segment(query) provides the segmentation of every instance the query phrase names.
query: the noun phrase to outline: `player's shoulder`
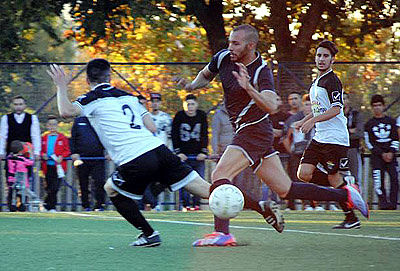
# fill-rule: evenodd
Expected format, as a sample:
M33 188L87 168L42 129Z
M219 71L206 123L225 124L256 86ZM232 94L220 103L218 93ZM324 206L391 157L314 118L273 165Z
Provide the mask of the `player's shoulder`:
M340 90L337 88L340 88L341 90L342 84L338 76L332 71L331 71L321 77L318 82L318 86L323 88L327 90Z
M133 95L108 84L100 86L99 86L87 93L78 97L77 100L81 105L86 105L92 102L102 100L100 99L109 98L117 98L126 96L130 96L133 97Z

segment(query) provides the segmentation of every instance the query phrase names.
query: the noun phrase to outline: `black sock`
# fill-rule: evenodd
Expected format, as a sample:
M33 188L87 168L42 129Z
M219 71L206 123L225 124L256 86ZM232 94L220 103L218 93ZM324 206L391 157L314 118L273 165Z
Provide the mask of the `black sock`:
M110 199L116 208L119 213L131 224L135 227L143 232L146 236L150 236L154 231L153 229L141 213L135 201L131 199L120 194L114 197L110 197Z
M293 182L288 193L285 198L288 199L302 199L309 200L326 201L347 202L347 191L344 189L334 189L334 188L318 186L313 184L301 182Z

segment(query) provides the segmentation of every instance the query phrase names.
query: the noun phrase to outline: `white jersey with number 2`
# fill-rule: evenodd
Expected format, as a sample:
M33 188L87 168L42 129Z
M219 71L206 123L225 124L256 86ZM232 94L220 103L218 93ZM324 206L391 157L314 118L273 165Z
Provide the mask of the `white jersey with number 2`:
M77 98L74 103L82 109L82 115L86 116L95 130L100 140L113 161L119 166L128 162L153 149L163 144L161 140L155 136L144 126L142 118L145 114L150 114L138 101L137 97L116 88L107 83L103 83L96 86L88 93Z

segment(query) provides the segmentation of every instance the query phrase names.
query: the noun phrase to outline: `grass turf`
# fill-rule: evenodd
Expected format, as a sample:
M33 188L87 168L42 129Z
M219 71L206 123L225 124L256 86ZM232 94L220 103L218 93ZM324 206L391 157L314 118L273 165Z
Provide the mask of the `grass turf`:
M372 211L370 221L362 220L362 228L358 230L332 230L331 226L340 222L343 218L341 212L328 211L324 212L285 212L286 228L283 234L278 234L254 212L243 212L231 222L232 227L231 231L237 237L239 247L217 247L193 248L190 243L213 230L212 223L213 219L210 212L192 212L184 213L171 211L158 213L146 212L145 215L156 230L160 232L163 243L160 247L150 248L130 248L129 243L135 240L138 231L134 229L115 212L87 213L0 213L0 270L191 270L346 270L397 270L400 263L400 211Z

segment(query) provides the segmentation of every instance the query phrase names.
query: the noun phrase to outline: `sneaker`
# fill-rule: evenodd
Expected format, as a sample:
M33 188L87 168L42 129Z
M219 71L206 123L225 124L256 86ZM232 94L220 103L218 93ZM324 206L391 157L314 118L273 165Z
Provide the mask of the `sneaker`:
M83 210L86 212L91 212L93 210L89 207L88 207Z
M51 209L47 211L50 213L56 213L57 212L56 209Z
M320 206L317 206L313 209L316 211L325 211L325 209L324 208Z
M368 206L362 198L360 194L354 185L347 185L343 188L347 189L348 195L348 201L347 203L349 208L354 208L359 210L364 217L369 218L369 210Z
M334 211L339 211L339 210L336 206L335 204L330 204L329 206L329 210Z
M357 217L355 217L353 218L348 220L347 218L341 223L332 227L332 229L357 229L361 228L361 223Z
M280 233L282 233L284 229L285 224L283 216L281 212L278 204L277 204L273 201L260 201L259 204L263 211L263 216L267 223L271 225L274 229Z
M220 232L214 232L210 234L206 234L203 239L196 240L192 245L195 247L214 246L236 246L237 244L235 237L231 234L227 234Z
M161 243L161 241L159 233L156 231L154 231L152 235L148 236L148 237L143 234L145 233L141 233L138 237L138 240L130 244L131 246L140 247L152 247L159 246Z
M307 205L304 207L304 211L314 211L314 208L309 205Z

